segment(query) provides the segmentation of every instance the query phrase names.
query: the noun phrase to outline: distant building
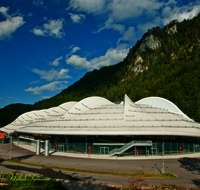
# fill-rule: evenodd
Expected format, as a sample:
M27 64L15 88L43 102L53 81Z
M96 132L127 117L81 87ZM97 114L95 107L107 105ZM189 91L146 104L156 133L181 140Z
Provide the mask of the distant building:
M0 129L1 131L13 134L14 139L20 143L26 143L37 147L36 153L39 154L41 145L45 150L45 155L48 155L48 150L88 154L107 154L111 156L118 155L127 155L142 156L161 155L162 151L165 155L170 154L183 154L200 152L199 146L200 142L200 124L195 122L187 116L175 105L171 102L165 99L157 97L150 97L146 98L134 103L126 94L123 102L113 103L106 99L101 97L91 97L84 99L79 102L68 102L56 107L44 110L27 112L23 114L10 124Z

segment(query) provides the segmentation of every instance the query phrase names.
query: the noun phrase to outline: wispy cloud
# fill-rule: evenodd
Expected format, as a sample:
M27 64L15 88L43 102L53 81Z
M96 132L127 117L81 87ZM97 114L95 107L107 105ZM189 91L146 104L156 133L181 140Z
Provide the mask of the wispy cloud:
M146 0L142 2L140 1L142 0L112 0L107 6L108 16L109 18L113 18L117 22L132 18L132 19L145 14L152 15L154 15L156 10L158 10L163 7L165 3L157 0Z
M80 48L73 45L72 45L67 49L71 49L71 50L66 56L66 58L70 57L70 56L79 50L80 50Z
M128 41L132 43L140 33L146 32L150 28L157 26L162 26L166 24L175 19L181 21L185 19L190 19L194 17L200 10L200 4L199 0L188 3L187 5L178 4L178 0L169 0L165 1L155 0L146 0L141 2L141 0L109 0L111 1L103 0L96 1L90 0L70 0L68 9L72 9L75 11L88 14L92 14L95 16L101 15L102 22L99 26L93 33L98 33L104 30L113 30L118 32L121 36L117 43L124 41Z
M49 65L56 66L57 66L61 63L58 62L63 59L61 55L60 57L55 59L54 61L49 63Z
M52 97L49 96L42 96L43 99L48 99Z
M56 80L63 79L72 78L68 75L69 69L62 69L59 71L55 71L57 70L53 69L46 71L47 70L32 69L32 73L33 72L37 74L41 76L40 77L41 79L45 79L47 81L51 81Z
M168 23L172 20L177 19L179 22L184 20L185 19L190 19L197 15L200 11L200 2L198 1L195 3L190 3L189 5L180 7L175 6L175 7L166 6L162 11L163 23L163 24L167 24Z
M120 41L124 40L122 41L127 41L134 42L136 40L136 36L135 29L134 27L130 26L126 32L124 32L123 36L118 40L117 44L121 43L120 42Z
M20 98L12 97L8 97L6 98L18 100Z
M109 19L103 23L105 24L101 27L95 32L93 33L98 33L102 31L103 30L108 29L112 29L117 31L122 34L125 30L125 29L124 25L120 24L116 24L114 21L114 19L110 17L111 18L107 18Z
M46 18L43 19L48 22L42 25L43 26L38 26L32 30L33 33L38 36L49 36L57 38L63 38L65 35L65 33L63 29L63 21L65 20L61 19L53 20L51 19L49 20Z
M151 22L147 22L143 24L139 24L137 27L139 31L143 33L146 32L147 32L147 30L155 26L156 24Z
M89 13L98 14L102 13L102 12L104 9L106 0L83 0L85 1L81 0L70 0L69 4L69 8L68 6L67 10L71 9L76 10L83 12L85 12L89 14Z
M37 84L41 81L39 80L35 81L30 82L30 84Z
M77 51L81 49L78 47L73 47L71 51L71 53L75 53Z
M2 15L6 20L1 22L0 23L0 40L7 40L11 39L13 33L26 22L24 21L22 16L12 16L7 13L9 9L9 7L0 7L0 12Z
M56 81L52 82L48 84L38 87L40 86L38 86L34 88L31 87L27 89L24 90L30 92L34 95L38 95L42 93L44 91L55 91L60 90L66 88L66 84L69 82L66 81Z
M33 0L32 4L33 3L35 5L40 6L44 5L44 0Z
M33 15L33 13L31 12L26 16L32 17Z

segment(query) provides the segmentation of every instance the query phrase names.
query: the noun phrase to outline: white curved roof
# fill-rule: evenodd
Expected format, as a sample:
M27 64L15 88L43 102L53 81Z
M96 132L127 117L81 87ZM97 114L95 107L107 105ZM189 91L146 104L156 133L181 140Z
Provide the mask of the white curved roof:
M91 109L97 108L105 105L112 104L113 104L113 103L106 99L101 97L88 97L90 98L86 98L75 104L69 111L69 113L78 113L85 112Z
M68 102L60 105L60 106L38 111L33 111L25 113L18 117L15 121L1 129L1 131L8 132L8 133L19 132L45 134L81 135L167 135L200 136L200 124L195 122L189 118L175 105L171 102L165 99L157 97L151 97L143 99L135 103L126 95L125 96L123 104L115 104L104 98L100 97L92 97L86 98L78 102Z
M59 106L57 106L64 110L67 111L71 109L77 102L67 102L65 103L64 103Z
M156 107L168 110L178 114L183 115L183 116L189 118L187 119L191 119L183 113L175 104L168 100L163 98L157 97L147 97L149 98L145 98L140 100L135 103L138 104L144 104L149 105L153 107Z

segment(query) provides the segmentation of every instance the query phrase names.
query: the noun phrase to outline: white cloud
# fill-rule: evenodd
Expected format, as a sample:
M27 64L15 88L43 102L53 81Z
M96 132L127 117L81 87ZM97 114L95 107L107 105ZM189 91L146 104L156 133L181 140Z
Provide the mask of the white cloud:
M12 16L7 13L9 9L8 7L0 7L0 12L5 19L6 17L6 20L1 22L0 23L0 40L9 40L12 36L13 33L26 22L24 20L23 22L23 17L19 16Z
M37 74L41 76L40 77L41 79L45 79L46 81L50 81L69 78L71 77L68 75L69 70L67 69L62 69L59 71L54 70L54 69L46 71L44 70L34 69L31 71Z
M60 65L59 64L59 61L63 59L61 55L60 57L55 59L53 62L49 63L49 65L56 66Z
M42 31L44 30L37 28L39 29L35 28L34 27L33 32L34 34L40 36L45 36L45 31Z
M69 13L70 17L74 24L75 23L80 23L84 18L85 20L85 15L81 14L77 14Z
M97 14L102 13L102 12L104 9L105 4L106 0L70 0L69 4L69 8L68 6L67 10L71 8L78 11L89 13Z
M0 97L0 100L4 99L2 98L4 97Z
M68 58L67 56L66 61L66 63L71 65L77 69L82 69L86 68L90 70L93 69L99 68L103 66L106 66L115 64L123 60L126 56L129 50L129 48L125 48L121 46L119 46L115 49L111 48L107 50L106 54L102 56L95 58L89 61L86 58L78 56L79 55L72 55L72 56Z
M164 7L162 11L162 15L164 16L169 15L167 14L171 11L171 7L169 6L165 6L167 7Z
M38 86L34 88L31 87L27 89L24 90L32 93L32 94L37 95L42 93L42 91L55 91L60 90L66 88L66 84L69 82L66 81L56 81L52 82L48 84L44 85L40 87Z
M71 65L77 69L89 68L90 66L90 62L87 61L86 58L83 58L77 55L72 55L72 56L66 59L66 63Z
M51 20L51 19L49 20L45 18L43 19L47 20L47 23L43 24L43 26L38 26L35 28L34 28L32 32L36 35L39 36L51 36L57 38L61 38L65 36L65 34L63 30L63 19Z

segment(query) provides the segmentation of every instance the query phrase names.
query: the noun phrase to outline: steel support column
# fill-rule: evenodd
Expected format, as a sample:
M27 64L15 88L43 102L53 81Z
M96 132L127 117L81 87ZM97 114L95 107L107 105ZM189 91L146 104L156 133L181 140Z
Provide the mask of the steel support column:
M49 140L45 140L45 156L49 156Z
M36 140L36 155L40 155L40 151L41 147L40 140Z

